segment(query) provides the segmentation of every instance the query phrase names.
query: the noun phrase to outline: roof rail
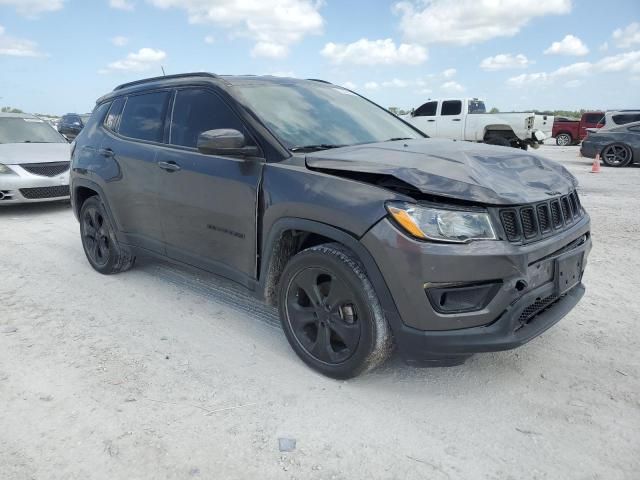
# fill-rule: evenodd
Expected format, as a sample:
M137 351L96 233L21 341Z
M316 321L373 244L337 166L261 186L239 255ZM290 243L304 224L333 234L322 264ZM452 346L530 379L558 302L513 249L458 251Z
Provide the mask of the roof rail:
M190 77L201 77L218 78L218 76L212 73L206 72L195 72L191 73L176 74L149 78L148 78L126 83L119 85L114 88L114 91L120 90L129 87L150 82L164 80L181 78Z
M306 80L313 81L328 84L333 84L330 82L322 79L310 78L309 78Z

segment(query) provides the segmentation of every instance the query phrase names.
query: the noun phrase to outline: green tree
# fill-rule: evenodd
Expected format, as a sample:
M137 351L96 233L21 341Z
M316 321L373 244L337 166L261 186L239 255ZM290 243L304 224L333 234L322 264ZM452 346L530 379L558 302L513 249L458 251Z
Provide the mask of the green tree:
M14 108L8 106L4 106L6 107L2 107L1 112L4 113L25 113L21 110L16 108Z
M500 113L500 110L498 108L494 107L489 111L491 112L488 112L493 114L496 113Z

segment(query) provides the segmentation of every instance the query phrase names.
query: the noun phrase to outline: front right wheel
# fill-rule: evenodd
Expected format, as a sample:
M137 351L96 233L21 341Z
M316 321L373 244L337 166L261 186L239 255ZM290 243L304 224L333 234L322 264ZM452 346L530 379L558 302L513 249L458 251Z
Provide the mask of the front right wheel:
M570 134L566 133L562 133L556 136L556 144L559 146L568 146L572 144L573 140Z
M392 346L391 333L376 295L363 267L352 252L340 245L331 243L319 245L302 251L293 257L286 266L280 280L279 301L280 317L287 339L296 353L307 365L323 374L336 379L349 379L379 366L389 356Z

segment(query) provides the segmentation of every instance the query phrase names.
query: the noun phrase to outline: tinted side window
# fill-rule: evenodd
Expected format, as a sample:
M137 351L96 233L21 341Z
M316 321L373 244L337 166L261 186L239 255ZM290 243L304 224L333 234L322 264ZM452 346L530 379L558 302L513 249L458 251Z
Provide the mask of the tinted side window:
M614 122L618 125L620 125L637 121L640 121L640 114L620 114L618 115L614 115L612 118Z
M432 101L424 104L414 111L414 116L435 116L437 108L437 101Z
M202 89L186 89L177 91L174 105L170 130L170 144L196 148L198 136L203 132L215 129L236 129L248 135L241 121L222 99L212 92Z
M459 115L462 110L462 102L458 100L453 101L443 101L441 115L445 116L446 115Z
M104 126L108 129L116 132L118 125L125 102L125 100L122 96L113 102L106 117L104 122Z
M169 95L168 91L162 91L128 97L120 121L120 125L118 131L121 135L137 139L158 142L162 142L164 130L163 127Z
M599 114L589 114L585 115L585 122L588 123L599 123L602 119L603 115Z

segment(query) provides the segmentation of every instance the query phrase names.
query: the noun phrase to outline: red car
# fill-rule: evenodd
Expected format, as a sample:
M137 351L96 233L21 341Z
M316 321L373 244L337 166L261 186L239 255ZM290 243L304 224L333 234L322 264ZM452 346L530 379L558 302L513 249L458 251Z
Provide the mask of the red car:
M604 125L603 120L606 112L598 111L583 113L580 120L570 120L565 118L557 117L554 122L552 132L552 136L556 138L556 144L560 146L565 146L574 144L578 144L588 135L587 128L600 128Z

